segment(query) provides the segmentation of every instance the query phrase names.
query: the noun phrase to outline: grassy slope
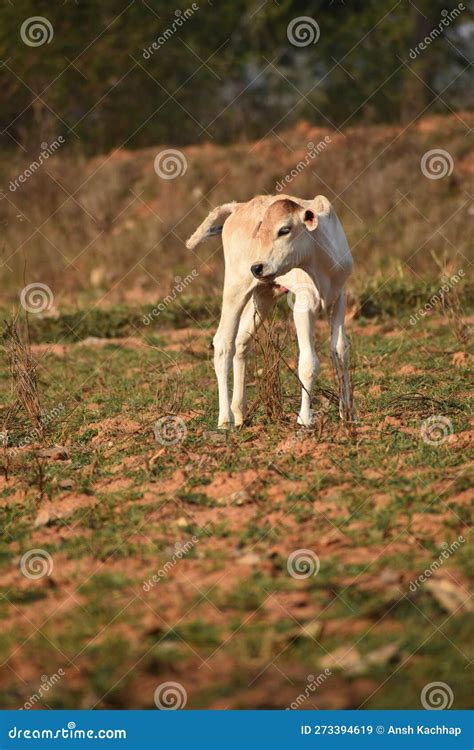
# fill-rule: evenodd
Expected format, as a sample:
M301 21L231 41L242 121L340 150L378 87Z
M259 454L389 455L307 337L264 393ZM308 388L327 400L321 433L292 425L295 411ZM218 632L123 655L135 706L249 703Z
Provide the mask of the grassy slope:
M408 585L460 535L467 537L469 506L468 362L459 356L456 369L452 358L460 347L446 318L435 315L411 327L406 312L403 316L353 320L350 325L356 360L355 382L360 421L356 443L341 428L335 407L318 397L327 412L320 430L296 432L297 384L286 367L282 371L286 415L279 424L269 423L261 406L251 426L222 439L215 431L216 394L208 346L213 318L182 331L156 330L144 337L85 345L71 344L37 347L46 407L64 404L61 420L51 422L47 442L67 445L69 460L34 460L30 450L9 458L7 477L1 480L1 586L3 707L19 707L41 685L41 675L64 669L67 677L42 699L49 707L152 707L156 685L168 680L180 682L188 691L188 707L286 707L304 691L309 674L318 676L334 651L338 666L301 707L419 708L421 688L428 682L443 680L454 690L456 708L468 707L467 657L471 646L465 593L472 565L465 544L439 569L434 580L456 585L459 596L450 607L425 585L412 592ZM186 437L175 445L162 446L154 440L150 424L174 405L186 424ZM17 567L22 553L32 548L47 549L54 561L52 576L35 581L23 577ZM313 549L321 561L320 574L301 581L288 576L287 555L299 548ZM443 445L427 446L420 437L421 421L432 413L451 419L454 434ZM200 541L147 593L141 586L194 534ZM317 334L323 354L322 385L333 387L326 349L326 329L322 323ZM29 429L20 413L11 427L13 442ZM251 399L258 394L260 360L251 373ZM294 365L294 344L290 335L284 357ZM393 653L384 657L377 649L392 643ZM358 652L359 664L350 663Z
M88 161L65 150L53 157L13 194L8 189L9 180L22 173L31 157L5 155L0 162L0 186L5 187L5 199L0 202L0 222L3 227L0 304L17 300L24 283L40 282L51 286L56 308L72 307L80 311L92 301L101 307L124 302L144 303L169 294L177 274L183 278L195 268L198 274L188 291L196 298L220 293L223 263L219 240L210 241L189 252L183 243L212 207L233 199L246 200L257 193L276 193L276 184L306 159L309 144L331 139L288 186L288 192L305 197L324 194L333 202L347 233L356 262L351 288L358 295L370 284L379 285L400 278L403 269L411 283L429 283L438 270L432 256L447 253L454 270L467 269L472 250L469 207L474 160L466 133L473 120L472 112L455 116L423 118L409 128L380 126L349 128L343 135L305 123L256 143L219 147L209 144L182 149L188 165L185 174L172 180L161 180L153 168L155 156L163 147L135 152L122 150ZM432 149L448 151L453 171L442 179L428 179L421 170L422 157Z
M358 315L351 323L360 426L354 443L340 426L335 407L317 396L326 413L314 434L295 430L298 385L283 366L284 418L277 425L266 418L258 383L267 382L261 359L251 367L251 399L258 409L250 426L223 439L214 431L217 403L209 346L218 313L223 261L217 240L198 248L199 256L188 254L182 242L212 205L270 190L304 155L307 141L319 141L327 132L306 124L257 144L185 149L189 169L182 178L163 183L152 170L156 150L121 152L89 162L60 153L45 169L0 204L4 235L1 307L16 301L25 281L49 283L55 297L51 318L29 317L44 407L48 412L62 405L59 418L49 424L44 443L67 445L68 460L40 458L30 449L4 453L0 493L0 615L2 622L0 689L3 707L20 707L41 684L41 676L64 668L66 676L42 701L53 707L153 707L154 689L167 679L183 683L192 707L284 707L292 703L335 651L338 666L301 707L420 707L420 689L429 681L446 681L454 691L456 708L468 707L468 635L465 593L471 571L465 544L437 571L435 588L408 586L460 534L467 538L469 502L468 365L449 321L438 312L412 326L408 320L439 288L439 270L432 256L448 255L452 272L468 268L470 241L466 197L473 169L463 123L457 118L429 118L410 128L356 128L337 138L290 186L295 194L326 193L335 203L353 248L357 267L349 290ZM420 173L420 156L434 147L448 149L455 162L452 176L430 181ZM165 447L156 442L150 426L169 410L179 413L186 426L184 441ZM188 291L147 327L141 317L193 267L200 273ZM53 575L36 581L23 577L18 569L22 553L36 547L53 555ZM299 547L313 550L321 560L320 574L298 582L287 573L286 557ZM454 434L442 445L428 446L420 437L421 422L432 413L450 420ZM200 541L147 593L142 586L194 533ZM10 445L16 445L32 429L20 411L8 423ZM322 386L332 387L324 323L317 332L323 355ZM12 396L5 359L0 370L2 423ZM10 161L0 164L2 184L25 168ZM284 358L295 364L293 336L289 336ZM439 593L444 585L459 592L447 601ZM466 299L470 290L461 284L456 289ZM61 184L76 195L66 201ZM278 324L286 328L284 305ZM392 644L392 653L378 651Z

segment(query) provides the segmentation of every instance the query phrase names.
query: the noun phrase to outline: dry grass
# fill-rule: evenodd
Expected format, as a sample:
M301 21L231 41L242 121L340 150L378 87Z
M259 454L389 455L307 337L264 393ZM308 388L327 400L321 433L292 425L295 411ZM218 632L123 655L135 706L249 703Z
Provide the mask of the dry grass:
M190 253L183 242L211 208L231 199L246 200L258 193L275 193L275 185L304 157L309 140L316 143L329 133L331 142L288 187L288 192L307 197L323 192L334 202L354 251L356 264L352 285L356 292L370 282L383 284L390 278L413 272L413 278L433 276L435 268L430 251L439 252L449 241L450 259L458 270L470 253L466 194L473 176L464 124L454 116L423 119L405 131L379 126L352 128L342 136L306 123L257 143L218 147L211 144L183 149L188 165L185 175L164 182L152 168L158 148L131 152L122 150L91 160L61 150L14 192L4 189L4 200L0 202L0 220L5 228L2 244L3 262L2 287L4 301L14 298L22 287L24 258L28 258L28 281L39 281L51 286L57 307L91 302L151 301L171 290L176 275L184 276L195 268L199 274L192 284L192 294L213 294L221 289L223 262L218 240L209 241ZM455 163L453 175L430 181L421 172L420 161L424 153L435 146L449 151ZM26 168L28 159L7 153L0 166L4 186ZM468 123L473 116L466 113L462 118Z
M443 311L450 321L455 336L460 345L464 348L467 346L469 339L469 328L465 321L465 317L461 300L457 287L452 287L447 293L443 293L442 301Z
M463 349L467 346L469 339L469 328L465 321L465 316L459 290L459 281L460 277L459 270L455 266L452 259L448 259L446 252L441 260L435 253L432 253L433 260L439 270L440 296L440 303L443 314L447 317L451 324L452 330L457 340ZM465 279L466 273L463 267L462 275Z
M258 354L257 379L257 397L249 412L249 419L259 406L263 406L264 412L272 422L280 422L284 413L284 397L280 369L282 358L282 353L285 347L288 332L287 328L283 330L276 320L275 315L266 323L262 323L260 334L256 337Z
M6 323L4 335L4 346L9 365L12 388L12 403L5 422L4 429L8 423L9 418L21 407L24 411L37 434L43 435L42 413L37 374L38 363L31 353L27 323L26 327L26 336L21 330L18 318L14 318Z

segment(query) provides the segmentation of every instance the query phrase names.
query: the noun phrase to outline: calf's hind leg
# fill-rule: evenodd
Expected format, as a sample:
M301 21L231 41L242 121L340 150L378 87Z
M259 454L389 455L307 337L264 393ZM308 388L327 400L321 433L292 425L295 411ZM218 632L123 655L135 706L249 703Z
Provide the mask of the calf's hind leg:
M338 378L340 399L339 404L339 410L341 418L346 422L351 422L355 421L356 417L349 371L349 343L345 331L344 322L346 305L345 292L343 290L334 304L330 313L331 339L331 358Z
M320 362L315 350L315 325L319 303L317 298L306 286L301 296L295 289L293 316L297 335L299 352L298 369L298 375L302 388L301 408L297 420L298 424L309 428L314 423L314 419L311 407L311 391L320 368Z

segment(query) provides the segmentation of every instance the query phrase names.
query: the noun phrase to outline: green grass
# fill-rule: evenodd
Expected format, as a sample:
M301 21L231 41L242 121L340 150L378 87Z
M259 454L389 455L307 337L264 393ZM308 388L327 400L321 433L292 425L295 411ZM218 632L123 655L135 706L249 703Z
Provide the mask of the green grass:
M469 429L469 367L452 367L452 352L462 349L447 319L438 316L404 331L412 305L420 300L412 292L395 288L383 297L384 315L374 321L358 318L353 330L356 394L360 420L357 442L352 441L340 425L336 407L315 396L328 410L321 433L296 430L293 413L298 401L296 378L283 367L281 373L286 410L280 423L271 425L260 406L251 425L215 439L217 396L206 340L194 341L193 352L170 350L162 319L152 348L68 346L63 356L50 353L41 357L38 372L44 409L63 403L61 417L49 423L44 443L68 445L69 460L35 460L35 447L4 455L4 478L0 491L0 546L2 658L21 672L23 662L30 672L26 686L10 671L2 707L22 706L41 679L63 665L68 675L46 700L51 707L152 708L154 687L168 679L186 686L189 707L286 707L304 688L308 675L321 673L324 657L342 647L355 647L364 665L359 675L341 667L320 687L314 703L329 708L336 692L344 696L345 708L419 708L421 688L430 681L446 681L455 693L454 708L466 708L471 698L465 674L471 642L465 607L448 612L430 589L421 586L413 594L408 585L460 535L466 536L470 515L465 494L470 487L467 446L463 434ZM77 329L77 337L135 335L136 313L123 309L94 314ZM187 432L176 444L162 445L153 438L152 423L169 410L173 383L181 391L178 410ZM438 576L462 589L472 574L472 560L465 543L443 564ZM20 555L36 547L48 551L54 564L51 577L32 580L20 575ZM318 574L300 581L288 575L287 556L296 549L312 549L321 560ZM434 413L450 419L454 438L438 446L426 445L419 434L422 421ZM65 337L66 319L35 321L32 341L55 341ZM31 428L20 410L9 421L12 446ZM393 642L397 650L390 662L370 663L371 652ZM11 395L7 371L0 374L2 408L5 412ZM322 384L334 388L326 349L322 348ZM249 401L256 399L259 361L249 371ZM168 564L165 574L147 592L142 585ZM45 525L34 522L47 507L54 511ZM291 335L284 354L287 361L296 355ZM193 538L192 548L177 558L177 549ZM388 315L393 304L402 309L396 321ZM231 498L238 490L246 490L241 502ZM181 325L171 316L166 325ZM411 364L416 372L401 370ZM291 674L292 685L281 674Z
M162 332L170 328L176 329L198 325L204 328L212 326L220 313L220 299L216 297L199 297L183 294L176 300L169 303L157 316L152 314L156 306L149 304L132 308L122 305L117 305L106 308L92 306L87 309L63 311L55 317L29 316L30 335L32 343L78 342L88 337L105 338L118 338L130 336L140 336L151 346L160 347L166 343L166 336ZM410 327L409 318L439 291L440 281L425 282L394 278L386 283L369 283L355 300L359 306L359 317L363 321L379 316L397 317L403 325ZM464 280L456 290L462 301L466 303L473 298L473 286ZM277 318L286 320L289 316L288 309L280 305L277 309ZM109 344L109 351L117 350L117 345ZM2 320L8 316L6 309L2 314Z

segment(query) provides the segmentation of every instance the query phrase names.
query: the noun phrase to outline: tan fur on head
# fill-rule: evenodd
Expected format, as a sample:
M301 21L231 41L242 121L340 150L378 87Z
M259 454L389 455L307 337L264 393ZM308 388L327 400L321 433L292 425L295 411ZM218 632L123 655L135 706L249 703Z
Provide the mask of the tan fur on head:
M263 219L258 230L258 236L262 243L270 244L273 240L278 230L278 228L287 224L291 226L296 224L299 220L304 223L309 231L314 231L318 225L318 221L313 210L306 208L287 197L272 203L266 210L264 214Z
M264 214L264 221L267 219L278 220L301 209L303 207L290 199L284 198L285 199L278 200L271 204Z
M263 242L272 240L275 233L275 228L286 220L291 221L294 214L302 210L302 207L290 199L281 199L271 204L265 212L258 232L258 236Z

